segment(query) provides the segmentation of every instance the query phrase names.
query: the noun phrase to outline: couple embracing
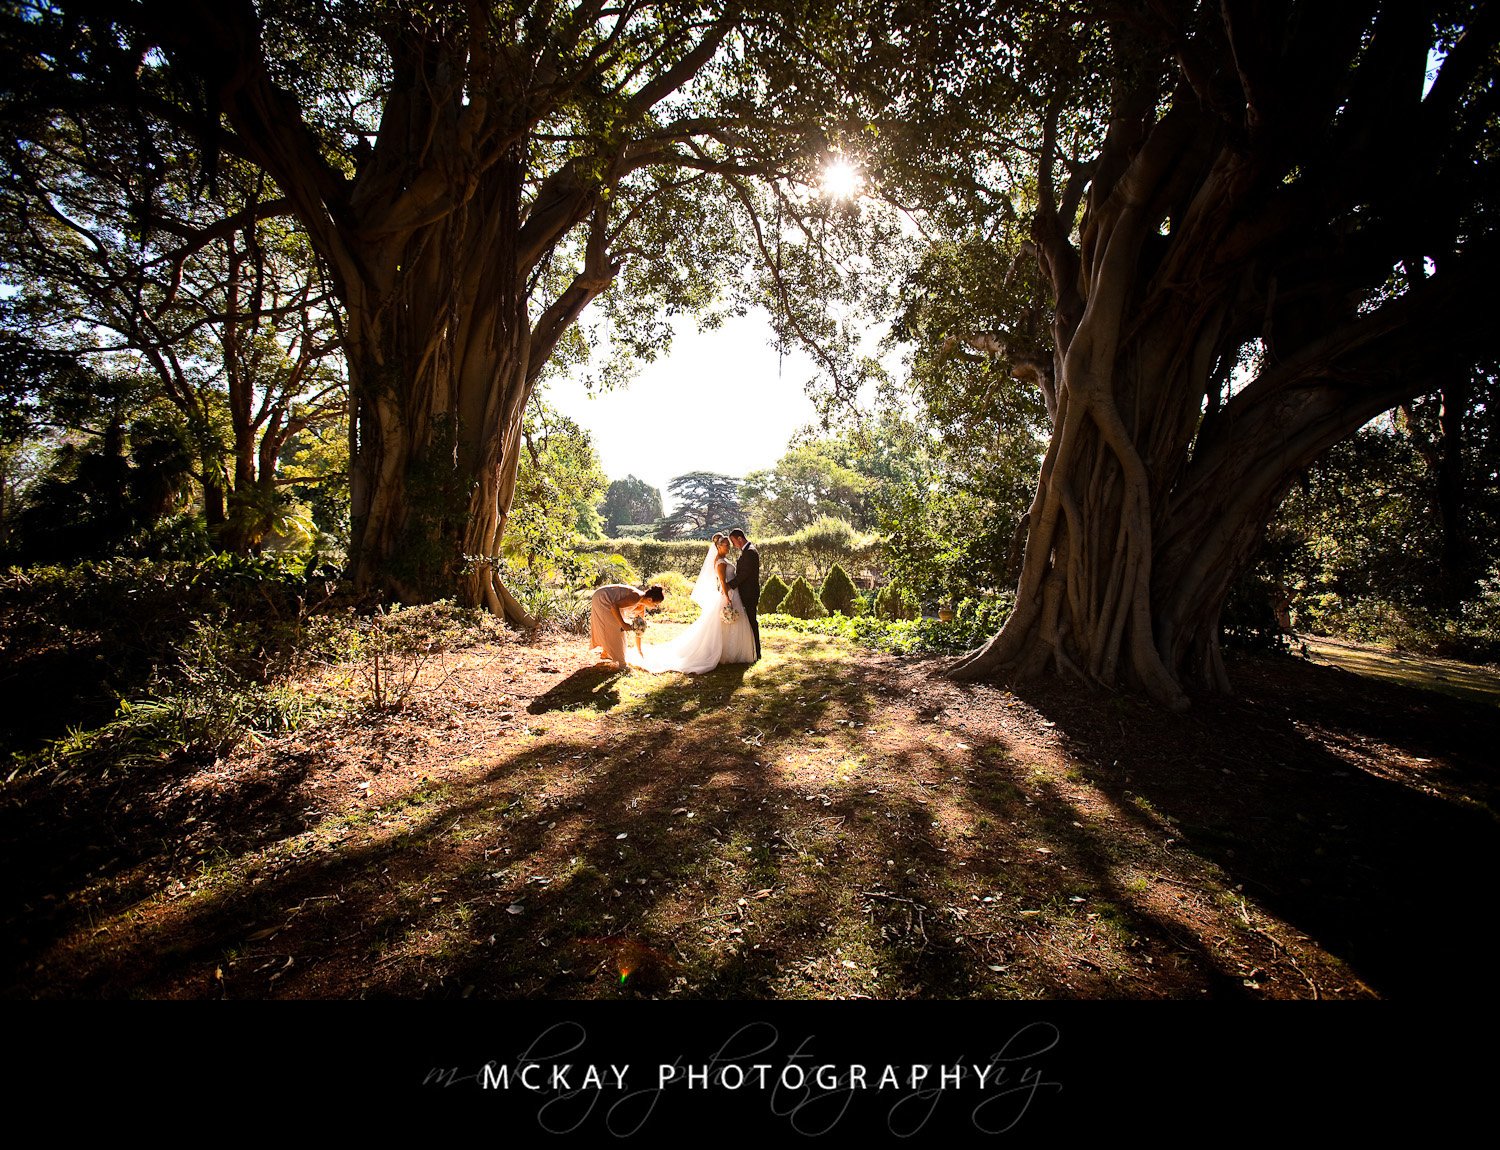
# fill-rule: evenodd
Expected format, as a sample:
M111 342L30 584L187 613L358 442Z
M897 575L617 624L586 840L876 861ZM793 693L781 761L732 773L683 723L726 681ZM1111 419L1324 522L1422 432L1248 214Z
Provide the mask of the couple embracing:
M722 664L754 662L761 654L756 612L760 592L759 553L740 528L726 534L714 534L690 597L703 609L698 619L676 639L661 646L642 646L637 632L636 653L628 656L630 664L655 673L674 671L699 674ZM590 642L601 649L605 658L623 665L627 656L623 632L635 629L625 617L659 608L665 594L657 586L641 591L621 585L601 588L596 592ZM739 551L738 564L730 556L731 545Z

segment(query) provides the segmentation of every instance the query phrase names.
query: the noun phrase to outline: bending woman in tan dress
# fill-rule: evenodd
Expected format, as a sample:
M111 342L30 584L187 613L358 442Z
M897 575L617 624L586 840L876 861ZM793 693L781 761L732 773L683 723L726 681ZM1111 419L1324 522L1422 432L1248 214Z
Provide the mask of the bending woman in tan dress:
M598 588L592 596L590 623L590 648L601 650L601 658L622 667L626 664L624 635L626 631L633 630L624 613L630 609L649 610L659 609L664 599L664 588L654 585L643 590L624 584L610 584Z

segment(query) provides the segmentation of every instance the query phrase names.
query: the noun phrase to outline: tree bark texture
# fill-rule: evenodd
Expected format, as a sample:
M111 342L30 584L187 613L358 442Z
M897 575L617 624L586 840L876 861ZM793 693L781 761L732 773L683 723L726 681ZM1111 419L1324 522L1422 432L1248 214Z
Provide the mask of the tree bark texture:
M1247 16L1234 4L1190 34L1162 26L1113 30L1115 56L1143 52L1142 37L1159 36L1178 59L1178 80L1165 101L1122 69L1103 146L1088 166L1072 162L1067 187L1053 188L1053 167L1062 168L1055 101L1044 130L1035 238L1039 260L1054 289L1054 430L1039 474L1014 610L999 634L950 668L957 678L1019 678L1047 669L1105 687L1135 685L1174 710L1188 706L1188 692L1229 690L1219 646L1219 614L1233 579L1251 561L1267 521L1294 479L1326 449L1401 400L1434 391L1447 371L1470 361L1486 324L1481 312L1483 260L1459 243L1456 220L1420 210L1462 158L1450 124L1436 105L1482 52L1453 50L1431 95L1422 98L1430 20L1419 5L1292 5L1282 21ZM1381 289L1397 263L1441 251L1438 267L1400 292ZM1398 171L1380 164L1410 148ZM1488 24L1468 31L1493 41Z

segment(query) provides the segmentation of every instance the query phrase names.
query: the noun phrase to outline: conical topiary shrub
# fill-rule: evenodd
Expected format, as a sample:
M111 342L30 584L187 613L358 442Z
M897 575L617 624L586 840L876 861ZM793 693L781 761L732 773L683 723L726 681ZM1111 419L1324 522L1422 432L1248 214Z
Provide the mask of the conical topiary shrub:
M836 614L853 615L852 605L857 593L854 584L847 573L840 564L835 563L826 576L819 593L819 599L830 614Z
M762 586L757 613L762 614L780 612L782 602L790 589L788 584L778 575L773 574L769 580Z
M780 605L780 612L802 619L821 618L829 614L804 578L798 577L791 587Z

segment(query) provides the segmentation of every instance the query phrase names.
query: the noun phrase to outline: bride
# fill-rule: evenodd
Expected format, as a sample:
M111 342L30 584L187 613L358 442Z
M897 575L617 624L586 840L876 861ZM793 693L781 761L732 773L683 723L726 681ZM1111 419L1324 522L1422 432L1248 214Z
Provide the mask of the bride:
M727 535L714 534L690 598L702 608L700 616L683 634L659 647L650 647L638 656L628 654L632 663L656 673L671 671L701 673L725 663L751 663L755 656L754 638L738 590L726 588L726 583L735 575L735 564L727 558L730 545Z

